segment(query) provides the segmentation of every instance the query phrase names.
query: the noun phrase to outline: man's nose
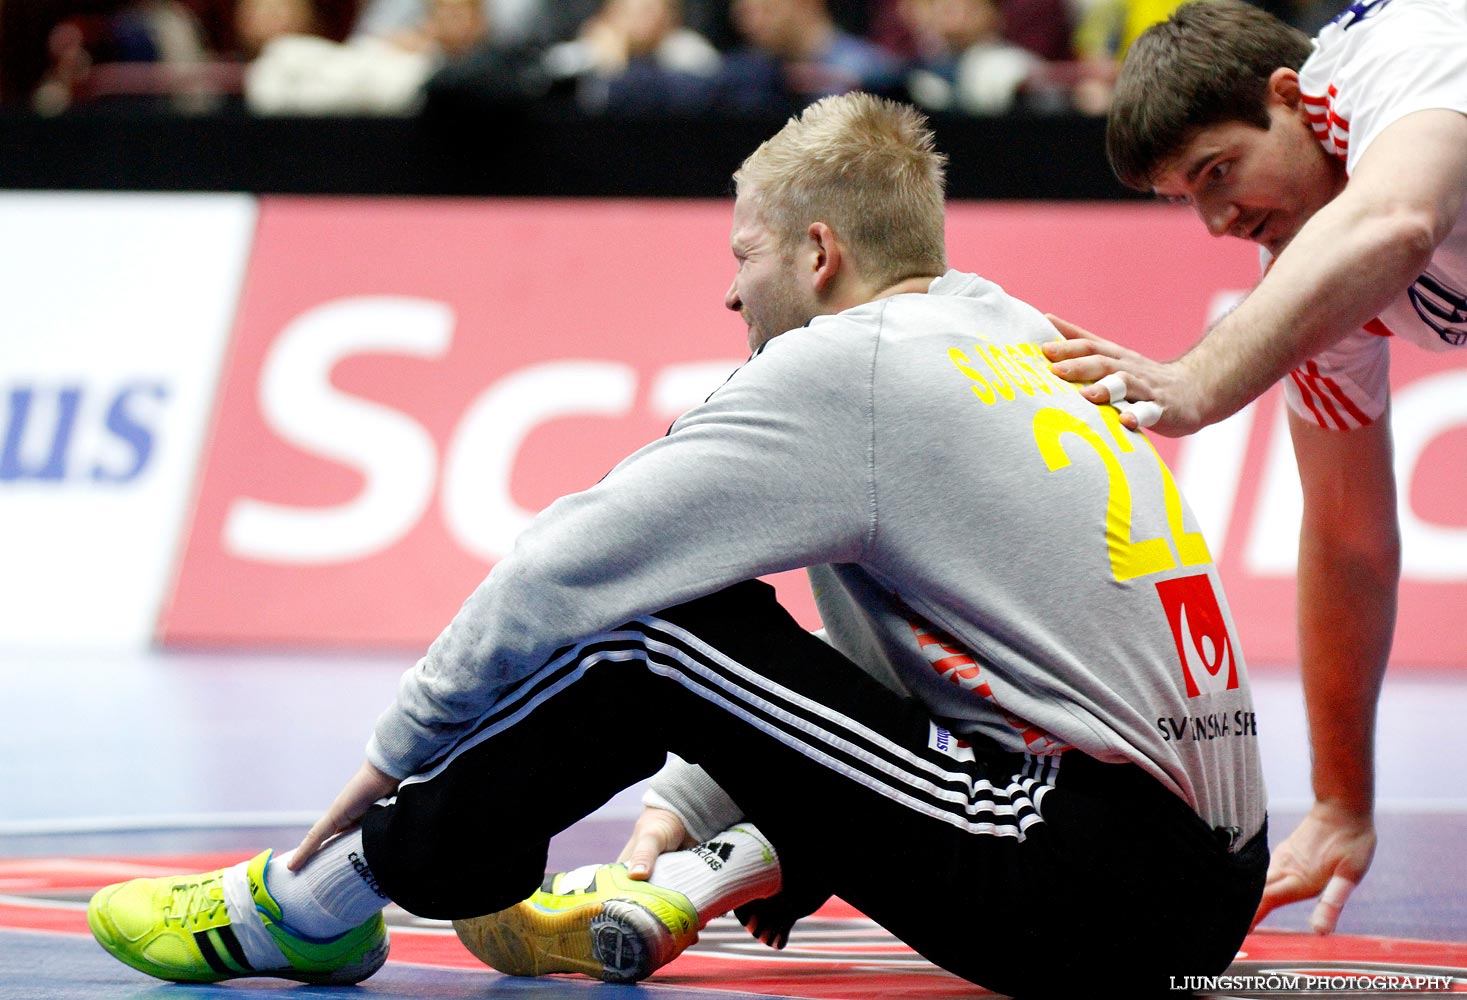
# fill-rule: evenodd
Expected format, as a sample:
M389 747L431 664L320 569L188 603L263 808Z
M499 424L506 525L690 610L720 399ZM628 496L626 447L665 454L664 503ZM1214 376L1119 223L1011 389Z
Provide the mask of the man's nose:
M742 305L740 297L737 290L737 281L735 280L730 286L725 297L725 307L732 311L741 311Z
M1220 200L1212 203L1198 203L1198 211L1211 236L1218 237L1229 235L1239 216L1238 208L1229 201Z

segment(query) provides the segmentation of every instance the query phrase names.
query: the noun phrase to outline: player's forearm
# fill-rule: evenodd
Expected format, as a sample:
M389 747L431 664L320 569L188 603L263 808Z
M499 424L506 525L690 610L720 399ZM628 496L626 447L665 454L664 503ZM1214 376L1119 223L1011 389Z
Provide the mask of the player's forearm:
M1348 432L1324 430L1291 412L1290 425L1304 500L1299 549L1298 592L1301 658L1317 800L1359 813L1369 813L1372 804L1375 712L1394 628L1400 561L1389 410L1378 421Z
M1374 741L1376 709L1394 629L1399 560L1398 550L1390 548L1364 552L1341 545L1326 532L1306 530L1301 535L1298 592L1301 660L1312 756L1312 778L1316 799L1362 813L1371 811L1374 795Z
M1309 716L1311 772L1316 800L1336 803L1367 812L1375 796L1375 721L1380 685L1391 649L1391 635L1395 620L1395 582L1353 580L1343 587L1324 573L1317 573L1308 586L1303 584L1310 569L1300 560L1300 652L1304 675L1304 697Z
M1227 417L1258 396L1293 369L1369 321L1418 276L1430 260L1437 234L1422 216L1409 212L1374 214L1366 208L1335 201L1316 214L1281 255L1254 291L1181 360L1193 385L1204 425Z

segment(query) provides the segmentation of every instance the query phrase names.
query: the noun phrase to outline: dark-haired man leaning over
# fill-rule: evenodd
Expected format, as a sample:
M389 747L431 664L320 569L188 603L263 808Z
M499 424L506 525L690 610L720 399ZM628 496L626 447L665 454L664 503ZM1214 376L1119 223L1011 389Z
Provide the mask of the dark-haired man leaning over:
M1260 917L1278 905L1319 896L1311 924L1326 934L1372 861L1375 846L1373 757L1376 707L1392 641L1401 561L1390 431L1389 344L1393 338L1445 353L1467 346L1467 6L1460 0L1366 0L1344 11L1313 40L1242 0L1187 3L1137 40L1123 66L1108 124L1108 152L1124 183L1193 205L1209 232L1259 243L1265 275L1248 298L1181 359L1162 365L1060 320L1068 341L1045 347L1056 375L1094 384L1083 391L1093 400L1129 399L1163 434L1185 434L1231 415L1282 378L1305 503L1298 562L1300 652L1309 722L1315 804L1301 826L1275 850Z

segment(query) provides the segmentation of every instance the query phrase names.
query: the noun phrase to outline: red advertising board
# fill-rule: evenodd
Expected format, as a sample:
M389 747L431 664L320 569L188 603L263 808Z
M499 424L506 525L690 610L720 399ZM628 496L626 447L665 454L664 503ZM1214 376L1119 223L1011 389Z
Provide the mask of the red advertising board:
M745 355L743 323L721 307L731 273L728 202L492 202L265 199L188 539L161 632L170 643L421 647L432 640L534 512L559 495L588 487L629 451L663 433L672 419L716 387ZM1155 355L1173 356L1196 338L1219 307L1256 281L1257 257L1243 243L1212 240L1186 211L1163 205L954 205L949 218L950 264L988 276L1034 304ZM1208 436L1158 443L1206 525L1250 661L1293 659L1293 549L1298 494L1276 391ZM1400 346L1395 353L1396 418L1408 552L1396 655L1401 663L1467 664L1467 630L1441 627L1437 614L1467 599L1467 521L1457 501L1467 459L1467 361ZM811 625L814 614L798 578L786 578L781 593Z

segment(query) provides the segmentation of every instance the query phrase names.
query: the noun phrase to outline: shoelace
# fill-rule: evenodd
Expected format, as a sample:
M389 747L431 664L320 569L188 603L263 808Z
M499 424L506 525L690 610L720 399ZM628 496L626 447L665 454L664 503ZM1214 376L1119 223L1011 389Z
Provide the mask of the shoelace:
M222 890L222 886L217 878L212 877L193 882L172 885L170 900L164 917L186 926L213 918L226 905Z

